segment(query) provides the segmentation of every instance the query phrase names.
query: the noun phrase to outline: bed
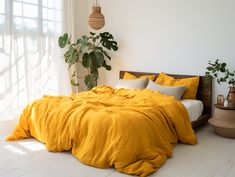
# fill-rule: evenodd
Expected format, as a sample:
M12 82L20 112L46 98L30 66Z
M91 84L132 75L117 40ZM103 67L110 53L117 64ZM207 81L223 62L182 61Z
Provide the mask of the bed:
M207 123L209 118L211 118L212 108L212 79L210 76L206 78L205 76L200 76L199 84L197 94L197 100L200 100L203 104L203 108L202 115L195 120L192 121L192 126L195 130L196 129L206 123ZM126 71L122 70L124 71L120 71L119 76L120 79L122 79L125 73L126 72L127 72L134 75L138 77L145 75L154 75L158 76L160 74L158 73L140 72L130 71ZM175 78L179 78L196 77L193 75L185 75L167 74Z
M68 96L45 96L42 98L34 101L25 108L22 113L18 124L14 131L6 140L13 141L32 137L40 141L45 144L47 150L54 152L69 151L78 159L83 163L94 167L103 168L115 167L118 171L123 173L145 177L158 170L173 153L173 147L179 142L193 145L197 143L196 136L194 132L186 108L178 100L171 96L169 96L147 89L140 90L118 89L107 86L97 86L90 91L82 92ZM195 128L207 120L210 116L211 92L205 92L204 77L201 78L198 93L199 98L203 101L204 105L203 115L197 120L192 123ZM133 74L140 75L144 73L131 72ZM124 72L120 71L120 78L122 78Z

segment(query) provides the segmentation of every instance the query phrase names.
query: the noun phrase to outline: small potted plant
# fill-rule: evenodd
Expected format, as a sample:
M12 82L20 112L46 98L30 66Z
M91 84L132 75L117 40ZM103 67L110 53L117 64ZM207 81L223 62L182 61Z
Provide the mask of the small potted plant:
M79 76L79 73L74 72L71 77L71 83L74 87L78 87L78 90L83 90L80 86L81 84L76 80L83 79L88 91L97 85L97 81L99 77L99 69L102 67L107 70L111 70L111 66L107 64L111 58L107 51L112 51L110 50L117 51L118 49L117 42L114 40L113 35L108 32L98 33L98 34L91 32L89 35L84 35L75 42L73 43L70 36L66 33L62 36L60 36L58 40L58 44L60 48L65 48L64 58L65 62L69 65L69 67L77 63L81 65L88 70L86 76Z
M227 99L229 103L229 107L234 108L235 108L235 69L234 71L230 71L227 67L227 64L223 62L220 62L218 58L215 62L213 62L209 61L209 65L207 68L206 76L211 76L216 79L218 84L222 84L220 83L225 82L230 86L229 88L229 92L227 98Z

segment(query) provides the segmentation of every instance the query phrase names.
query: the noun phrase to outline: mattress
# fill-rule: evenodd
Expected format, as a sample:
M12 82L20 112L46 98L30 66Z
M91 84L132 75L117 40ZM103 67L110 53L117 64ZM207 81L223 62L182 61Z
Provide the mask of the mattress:
M180 101L182 102L181 103L184 105L188 112L191 122L196 120L202 115L203 109L203 102L199 100L184 99Z

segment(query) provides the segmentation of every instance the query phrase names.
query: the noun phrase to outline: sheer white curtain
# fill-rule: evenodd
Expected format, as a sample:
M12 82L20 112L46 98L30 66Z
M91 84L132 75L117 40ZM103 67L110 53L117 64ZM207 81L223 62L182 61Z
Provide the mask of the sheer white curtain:
M75 42L76 40L76 24L75 26L77 19L78 21L77 12L77 6L76 8L78 1L80 4L80 1L78 0L64 0L64 17L63 15L64 23L64 31L71 35L71 41ZM80 71L78 71L78 66L76 63L69 68L70 77L74 72L74 71L78 72L82 72ZM78 88L71 86L71 89L73 93L77 93L79 91Z
M9 119L11 115L18 113L27 104L31 101L45 94L55 95L62 94L69 94L70 90L70 87L67 70L67 66L63 62L61 51L57 45L58 36L62 34L63 25L64 1L62 0L0 0L0 120Z

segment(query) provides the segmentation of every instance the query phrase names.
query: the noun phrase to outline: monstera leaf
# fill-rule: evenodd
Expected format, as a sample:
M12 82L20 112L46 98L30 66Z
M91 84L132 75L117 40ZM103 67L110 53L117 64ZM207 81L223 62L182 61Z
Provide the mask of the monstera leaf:
M102 66L103 67L107 70L111 71L110 70L112 69L110 65L107 65L106 61L105 60Z
M89 74L91 75L86 75L84 81L86 85L88 90L89 90L96 86L97 84L97 77L94 76L96 75Z
M69 38L67 33L63 34L65 35L59 37L58 43L60 48L64 48L68 43L69 42Z
M104 51L102 47L96 47L96 51L99 51L106 57L110 60L111 58L106 51Z
M79 39L78 39L76 44L79 45L80 45L80 46L79 50L82 51L87 48L90 49L94 50L92 49L94 49L94 45L90 42L89 41L90 38L84 35Z
M83 35L82 37L77 40L77 44L83 45L86 46L88 42L89 38L87 36Z
M67 63L71 65L72 64L74 64L78 61L79 57L77 50L71 46L69 48L68 54L67 52L68 60L67 58Z
M89 68L91 65L91 58L88 53L84 53L82 59L82 64L85 68Z
M107 32L103 32L105 33L100 33L101 39L100 41L103 47L108 48L106 49L116 51L118 50L117 43L118 42L114 41L114 39L112 35L113 34L111 34Z
M104 59L104 55L100 52L91 52L93 58L93 62L95 66L95 67L100 68L101 68L105 60Z

